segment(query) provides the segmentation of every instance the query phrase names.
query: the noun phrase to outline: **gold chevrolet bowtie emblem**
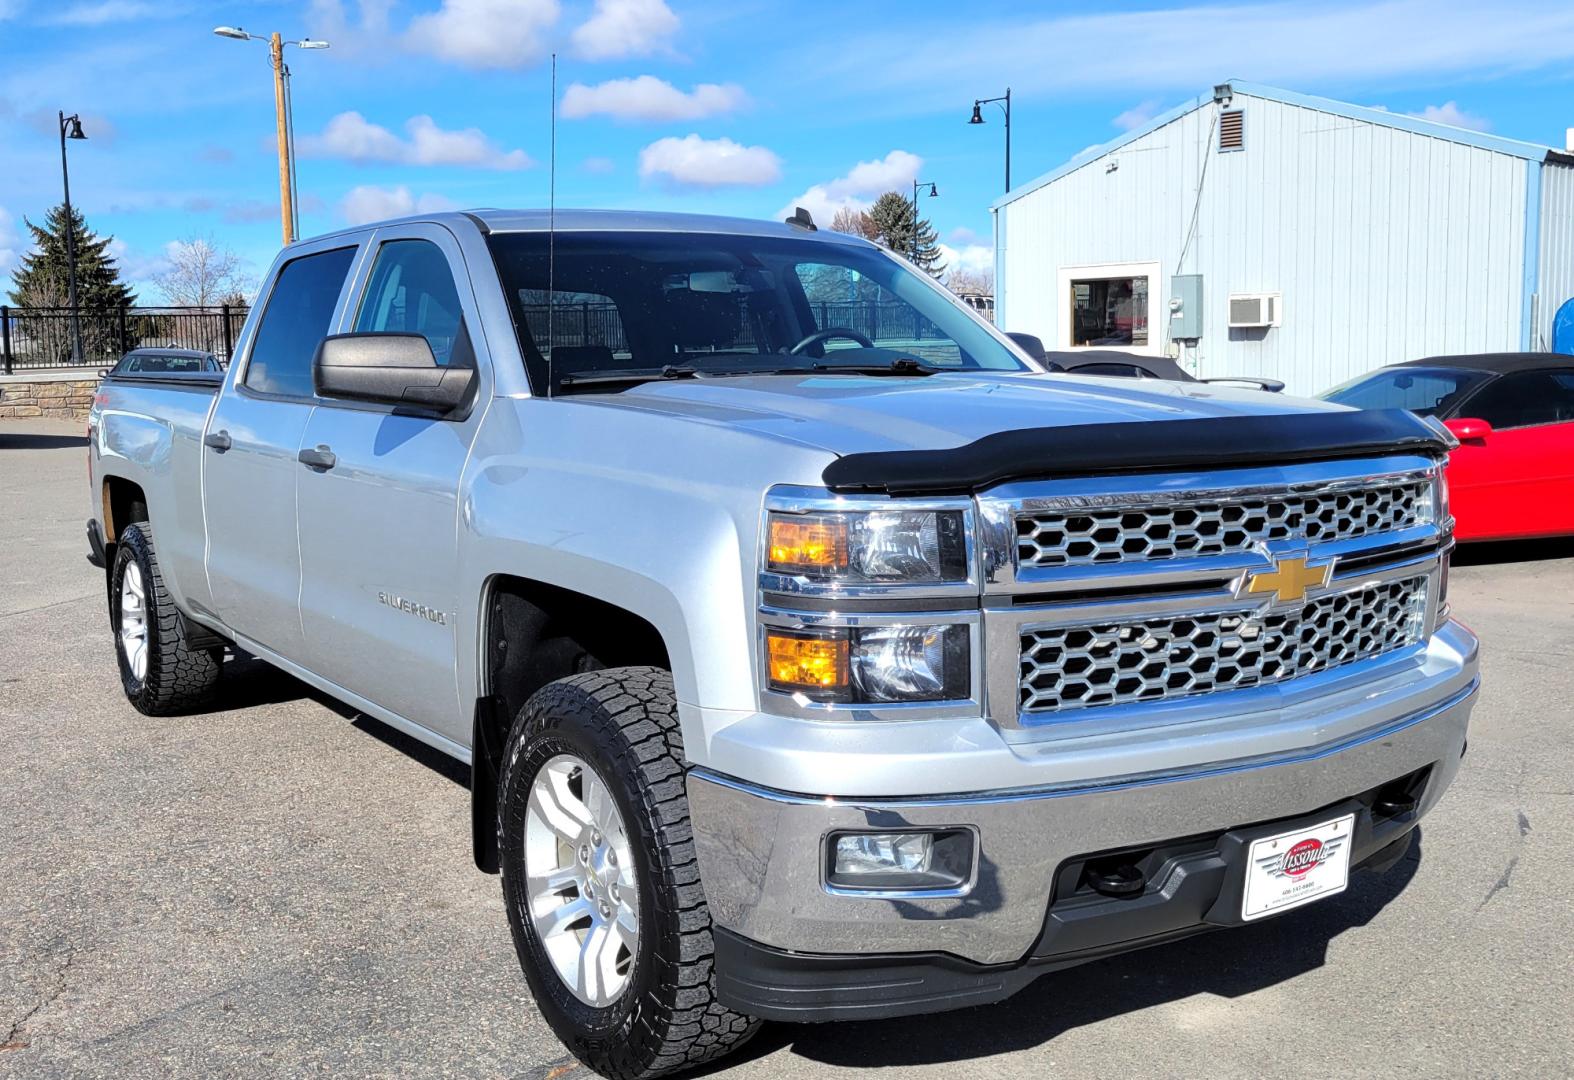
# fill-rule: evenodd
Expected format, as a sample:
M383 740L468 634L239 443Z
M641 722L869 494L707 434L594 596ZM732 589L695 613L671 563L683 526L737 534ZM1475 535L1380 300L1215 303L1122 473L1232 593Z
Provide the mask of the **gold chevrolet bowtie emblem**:
M1281 602L1302 600L1311 587L1321 587L1327 584L1333 569L1333 562L1308 567L1306 559L1297 557L1276 561L1273 571L1259 572L1249 576L1246 590L1247 594L1274 593Z

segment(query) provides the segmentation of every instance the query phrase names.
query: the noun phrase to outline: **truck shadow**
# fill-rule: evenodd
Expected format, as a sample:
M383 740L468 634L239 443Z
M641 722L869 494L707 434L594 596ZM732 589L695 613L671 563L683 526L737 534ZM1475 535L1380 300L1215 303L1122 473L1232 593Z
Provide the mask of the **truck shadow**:
M412 759L456 784L468 788L470 781L469 767L436 749L321 692L281 670L237 649L226 661L215 707L226 711L238 710L309 699L349 721L352 727Z
M0 432L0 451L15 449L38 450L86 448L89 443L85 435L74 435L35 433L22 433L14 432Z
M1208 934L1045 975L1012 998L996 1005L910 1019L815 1025L769 1024L729 1066L788 1047L792 1053L815 1062L849 1068L886 1069L956 1062L1038 1047L1074 1029L1202 994L1234 999L1284 982L1323 966L1330 942L1344 932L1365 925L1407 888L1420 862L1422 839L1419 829L1410 852L1385 874L1354 873L1348 891L1326 902L1261 923Z

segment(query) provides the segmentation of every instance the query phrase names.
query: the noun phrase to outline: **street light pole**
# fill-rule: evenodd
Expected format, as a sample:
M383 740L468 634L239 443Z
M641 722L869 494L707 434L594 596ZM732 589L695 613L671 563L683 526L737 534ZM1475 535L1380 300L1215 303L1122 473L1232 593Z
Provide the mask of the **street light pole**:
M62 111L58 111L61 152L68 269L68 301L72 341L72 366L79 366L82 362L82 349L78 311L76 280L76 261L74 237L74 218L70 198L66 142L68 138L75 140L85 140L78 113L67 117Z
M240 27L219 26L212 31L218 36L241 40L253 40L268 43L273 76L276 113L276 133L278 152L282 234L286 246L294 241L298 233L298 222L296 212L293 125L292 105L288 85L290 73L283 57L284 46L292 45L305 49L324 49L330 47L328 42L306 38L286 41L276 31L266 38L246 32Z
M929 197L937 197L938 191L935 182L926 182L915 179L913 183L912 203L914 219L912 228L910 257L912 262L918 264L918 238L920 218L919 209L919 189L924 186L929 186Z
M969 123L976 125L985 123L981 111L981 105L994 103L1003 108L1005 123L1005 189L1008 193L1011 189L1011 92L1009 86L1002 97L975 99L973 110Z

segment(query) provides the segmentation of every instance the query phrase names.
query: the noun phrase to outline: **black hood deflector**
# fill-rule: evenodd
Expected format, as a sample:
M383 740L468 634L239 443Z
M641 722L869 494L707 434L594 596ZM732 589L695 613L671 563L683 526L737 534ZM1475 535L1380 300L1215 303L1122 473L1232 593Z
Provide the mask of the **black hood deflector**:
M843 456L824 468L823 481L835 493L880 492L895 495L972 493L1006 481L1194 468L1262 466L1398 453L1418 453L1441 457L1450 449L1442 434L1411 412L1396 410L1326 411L1065 426L997 432L953 449L867 452Z

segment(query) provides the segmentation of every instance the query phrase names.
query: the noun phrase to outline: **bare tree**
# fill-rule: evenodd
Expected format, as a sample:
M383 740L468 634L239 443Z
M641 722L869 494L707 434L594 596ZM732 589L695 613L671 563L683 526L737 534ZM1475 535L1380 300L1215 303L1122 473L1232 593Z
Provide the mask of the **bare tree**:
M192 236L170 245L168 251L169 269L154 278L154 283L171 305L206 307L235 302L237 297L244 298L255 290L256 280L244 271L241 259L234 251L215 242L212 237Z
M878 229L867 211L857 210L849 206L844 206L837 210L829 226L832 231L855 235L872 240L878 239Z
M945 285L954 293L959 295L966 294L994 295L994 274L992 269L984 268L975 270L958 267L950 270L945 276Z

